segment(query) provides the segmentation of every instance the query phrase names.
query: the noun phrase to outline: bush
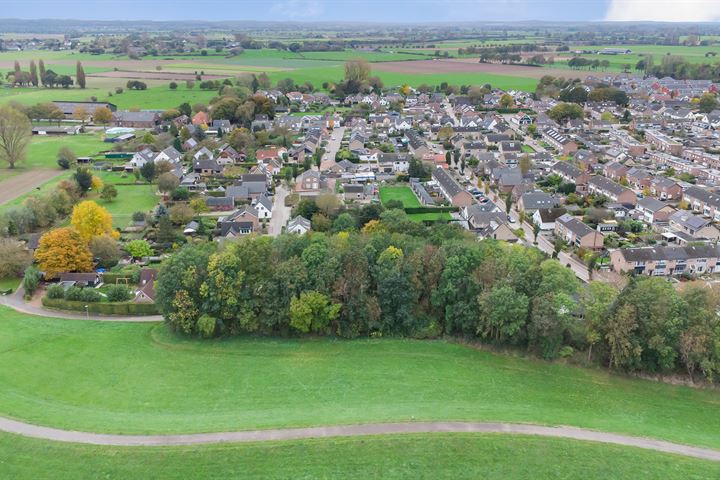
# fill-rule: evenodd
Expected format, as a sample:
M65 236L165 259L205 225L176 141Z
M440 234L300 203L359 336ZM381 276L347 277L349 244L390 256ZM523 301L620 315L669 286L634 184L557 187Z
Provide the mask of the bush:
M35 266L31 265L26 268L24 273L23 286L24 287L26 296L32 296L38 288L41 277L41 272Z
M65 300L74 301L82 301L82 289L76 286L72 286L65 290L64 297Z
M197 322L198 330L201 336L205 338L213 337L216 327L216 319L209 315L202 315Z
M132 220L136 222L141 222L146 220L146 214L143 212L134 212L132 215Z
M110 286L107 291L107 298L109 302L121 302L130 300L132 297L132 293L129 288L125 285L121 284L116 284Z
M50 299L44 296L42 303L44 307L52 309L85 312L85 304L89 313L104 315L120 315L124 316L143 315L154 315L159 313L155 304L133 303L129 302L125 303L91 303L87 304L83 302L58 299Z
M64 299L65 294L65 290L60 284L55 284L50 286L47 290L46 294L47 298L52 299Z

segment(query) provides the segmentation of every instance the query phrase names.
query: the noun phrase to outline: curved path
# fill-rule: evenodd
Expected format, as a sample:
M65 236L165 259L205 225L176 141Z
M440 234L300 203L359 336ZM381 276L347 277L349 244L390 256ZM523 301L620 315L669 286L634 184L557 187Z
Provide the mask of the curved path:
M6 418L0 416L0 430L6 432L39 439L86 444L114 446L173 446L215 443L276 441L318 438L423 433L499 433L564 438L628 446L720 462L720 451L650 439L562 426L556 427L525 424L474 422L433 422L387 423L245 431L170 435L114 435L64 430L34 425Z
M0 296L0 305L6 306L22 313L39 316L55 318L82 320L87 320L117 322L158 322L163 321L162 315L134 316L107 316L103 315L78 313L50 310L25 302L23 298L23 291L21 286L12 294Z

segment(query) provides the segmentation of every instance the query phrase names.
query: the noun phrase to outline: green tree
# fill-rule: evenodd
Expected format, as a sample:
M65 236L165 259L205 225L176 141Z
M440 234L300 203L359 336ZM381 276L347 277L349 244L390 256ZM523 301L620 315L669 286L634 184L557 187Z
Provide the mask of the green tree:
M140 173L145 180L149 183L152 183L156 177L157 173L156 170L156 166L154 162L148 161L143 164L140 168Z
M290 325L299 332L306 333L310 332L319 333L328 333L331 325L337 318L342 307L340 304L332 303L329 297L322 293L315 291L302 292L298 297L293 297L290 304Z
M135 258L140 258L150 256L154 253L151 246L146 240L141 239L137 239L129 242L124 247L128 254Z
M708 113L718 108L718 101L715 95L711 93L704 93L700 98L698 104L699 111L704 113Z
M111 202L118 196L118 192L115 186L111 184L104 184L102 189L100 193L100 197L107 202Z
M526 296L510 286L497 286L479 296L480 314L480 320L477 330L477 334L485 338L491 338L496 341L511 340L518 335L525 324L528 312L529 300Z
M86 87L86 79L84 69L80 61L79 60L76 64L76 80L78 85L81 89L85 89Z
M25 159L27 147L31 139L31 125L30 121L26 115L20 111L10 106L0 106L0 160L8 164L8 168L13 169L19 163Z

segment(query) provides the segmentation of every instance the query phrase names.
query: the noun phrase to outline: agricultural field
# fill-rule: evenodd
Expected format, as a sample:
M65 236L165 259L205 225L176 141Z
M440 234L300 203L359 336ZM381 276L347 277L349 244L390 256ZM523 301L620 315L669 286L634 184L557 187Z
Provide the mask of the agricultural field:
M600 50L604 48L618 48L631 50L632 54L622 55L612 55L584 54L580 57L592 60L606 60L610 63L609 72L615 72L622 71L626 65L630 65L630 71L634 72L635 65L647 55L652 55L656 65L660 64L663 56L669 55L680 56L690 63L720 63L720 57L714 56L706 56L710 51L720 55L720 47L716 46L707 47L693 46L638 45L612 45L570 46L570 52L555 55L556 61L554 67L567 68L566 61L575 56L572 51L577 50Z
M106 323L34 317L2 307L0 311L0 415L48 426L85 431L124 433L184 433L412 420L484 420L580 426L598 430L644 436L700 446L720 447L717 392L627 378L606 372L495 354L451 342L386 339L365 340L232 338L206 341L177 337L159 323Z
M472 479L501 480L579 478L590 480L614 480L630 478L637 480L663 479L673 480L718 478L720 468L716 463L622 447L559 439L519 436L471 434L441 434L325 439L247 444L222 444L198 446L137 448L104 447L50 442L0 433L0 455L3 459L3 472L10 478L24 478L61 480L83 478L150 478L177 479L196 478L219 479L235 478L240 471L244 479L335 478L364 480L369 478L398 479Z

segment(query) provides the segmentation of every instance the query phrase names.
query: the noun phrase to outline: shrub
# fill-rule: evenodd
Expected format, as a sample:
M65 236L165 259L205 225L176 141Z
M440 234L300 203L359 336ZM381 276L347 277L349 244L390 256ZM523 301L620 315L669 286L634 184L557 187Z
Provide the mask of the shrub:
M132 298L132 293L129 288L125 285L121 284L116 284L109 287L107 291L107 297L108 301L113 302L121 302L129 300Z
M141 222L146 220L146 214L143 212L141 212L137 211L139 212L134 212L132 215L132 220L136 222Z
M155 304L133 303L110 303L106 302L100 303L91 303L87 304L83 302L58 299L50 299L45 296L42 300L43 306L54 309L85 312L85 304L89 313L105 315L153 315L159 313Z
M47 290L46 294L47 298L52 299L64 299L65 294L65 290L60 284L55 284L50 286Z
M82 301L82 289L78 287L74 286L73 286L65 290L64 298L65 300L76 301Z
M209 315L202 315L197 322L198 331L202 337L207 338L211 337L214 335L216 327L216 319Z
M31 265L26 268L24 273L23 286L24 287L26 296L32 296L38 288L41 277L41 272L35 266Z
M98 302L102 301L102 295L97 290L90 288L81 288L80 291L80 300L91 303Z

